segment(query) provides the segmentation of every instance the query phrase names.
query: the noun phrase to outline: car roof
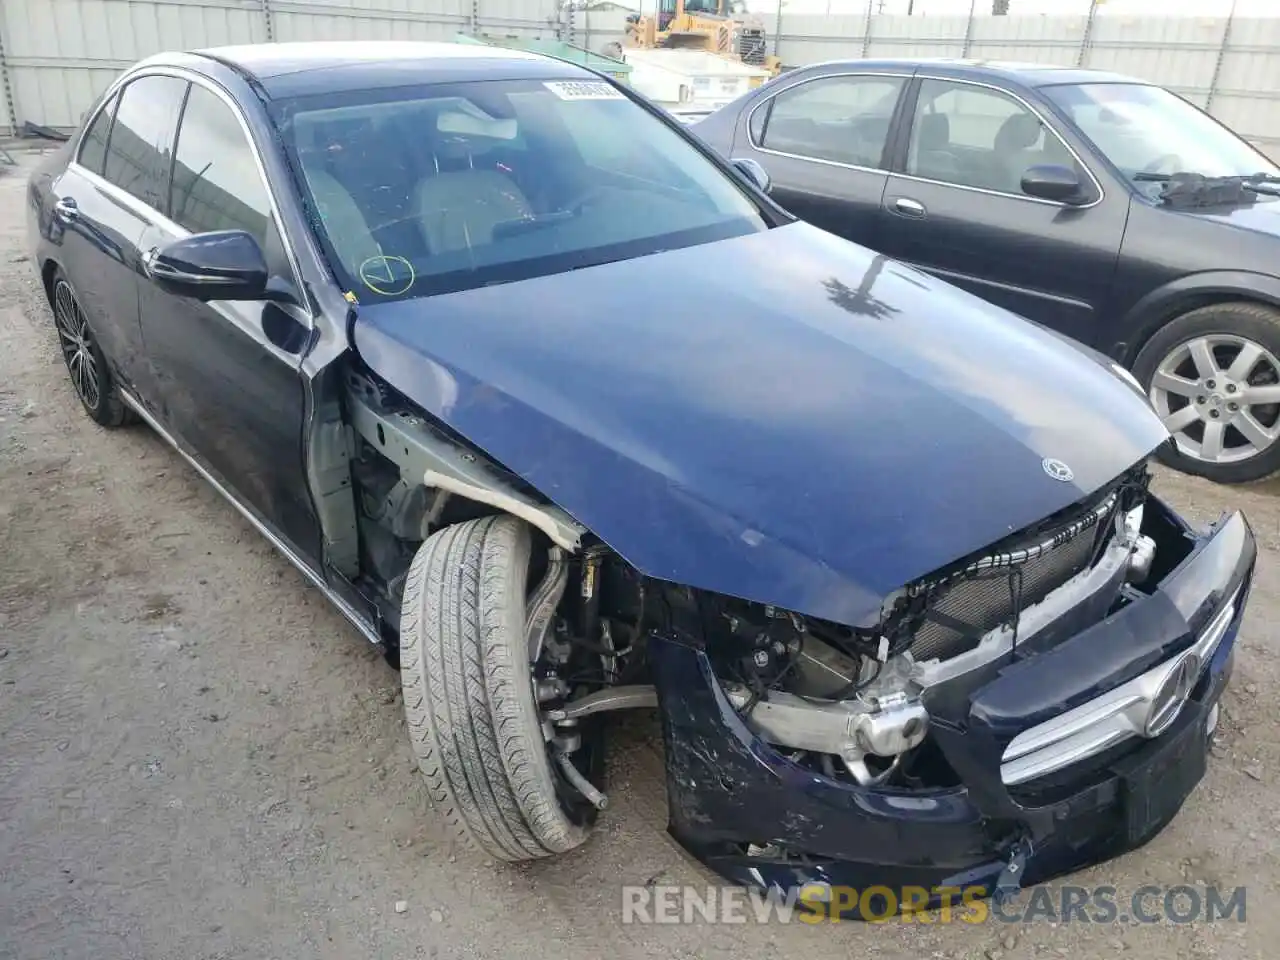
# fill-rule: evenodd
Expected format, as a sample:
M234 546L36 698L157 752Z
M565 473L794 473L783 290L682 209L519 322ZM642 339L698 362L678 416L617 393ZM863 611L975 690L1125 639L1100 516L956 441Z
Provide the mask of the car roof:
M810 69L851 68L884 72L907 71L938 76L983 79L1028 87L1038 87L1061 84L1112 82L1148 85L1146 81L1116 73L1054 64L958 58L883 58L833 61L815 65Z
M323 42L315 41L226 46L152 58L152 62L161 61L199 69L202 62L214 61L252 80L272 98L404 85L498 79L589 78L596 75L577 65L538 54L482 44L400 41Z

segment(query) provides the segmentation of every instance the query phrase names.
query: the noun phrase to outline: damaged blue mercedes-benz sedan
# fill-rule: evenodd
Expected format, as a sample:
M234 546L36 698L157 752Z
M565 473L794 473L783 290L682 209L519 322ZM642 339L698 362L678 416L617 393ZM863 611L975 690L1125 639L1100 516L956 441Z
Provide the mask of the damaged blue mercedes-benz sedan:
M1196 530L1149 490L1148 461L1169 435L1125 372L1102 358L929 276L797 221L770 201L760 168L723 162L664 114L606 79L557 60L483 47L422 44L280 44L158 56L133 67L105 93L78 134L34 174L29 189L31 245L75 391L89 416L109 428L140 419L162 434L400 667L410 736L432 799L463 841L506 862L563 854L583 843L604 807L604 719L656 707L662 722L672 835L718 873L754 887L1012 888L1140 846L1170 820L1201 778L1256 560L1254 537L1239 513Z

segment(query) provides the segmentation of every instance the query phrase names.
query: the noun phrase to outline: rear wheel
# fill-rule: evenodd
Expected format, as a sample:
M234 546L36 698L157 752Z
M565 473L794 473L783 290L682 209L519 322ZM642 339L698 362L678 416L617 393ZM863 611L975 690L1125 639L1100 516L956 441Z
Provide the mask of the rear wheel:
M61 271L56 271L51 288L51 304L61 352L73 386L85 410L93 420L105 427L117 427L132 421L131 412L120 397L106 360L88 323L86 315L74 290Z
M564 803L552 766L535 696L526 635L526 614L531 546L529 526L505 514L456 524L433 534L417 552L407 577L402 608L400 662L405 709L411 741L432 797L463 842L501 860L522 861L565 852L586 841L589 822Z
M1154 408L1174 437L1174 446L1161 448L1161 459L1176 469L1227 484L1261 480L1280 469L1280 310L1261 304L1237 302L1211 305L1188 312L1160 329L1141 350L1134 365L1134 373L1146 388Z

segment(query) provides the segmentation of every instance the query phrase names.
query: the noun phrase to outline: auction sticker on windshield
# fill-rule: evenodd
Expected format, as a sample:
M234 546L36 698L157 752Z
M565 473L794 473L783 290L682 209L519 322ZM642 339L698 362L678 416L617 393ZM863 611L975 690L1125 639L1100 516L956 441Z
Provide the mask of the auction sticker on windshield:
M562 100L582 100L625 99L624 95L610 84L600 81L550 81L543 84Z

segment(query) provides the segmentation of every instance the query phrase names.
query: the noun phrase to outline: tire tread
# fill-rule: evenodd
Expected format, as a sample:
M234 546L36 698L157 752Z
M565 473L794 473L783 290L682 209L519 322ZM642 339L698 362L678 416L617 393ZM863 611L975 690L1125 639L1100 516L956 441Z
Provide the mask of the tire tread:
M457 524L435 533L422 545L409 568L403 600L400 658L404 703L411 742L433 803L441 809L454 834L468 847L509 862L542 858L574 848L585 840L586 831L570 822L559 805L534 700L529 669L524 652L524 585L532 539L526 526L514 517L499 515Z

